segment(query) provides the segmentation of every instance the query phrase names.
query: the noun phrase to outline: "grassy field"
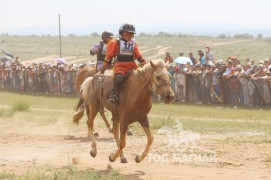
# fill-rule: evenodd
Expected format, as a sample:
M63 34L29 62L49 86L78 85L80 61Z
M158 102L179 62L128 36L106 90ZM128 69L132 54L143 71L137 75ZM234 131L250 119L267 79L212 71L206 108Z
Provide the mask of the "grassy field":
M11 173L7 172L0 172L0 179L11 180L16 180L29 179L33 180L44 179L58 179L65 180L63 179L94 180L121 180L122 176L116 171L112 170L112 171L97 172L90 169L84 172L78 171L75 166L69 165L60 169L56 169L53 167L49 165L45 165L40 167L36 167L34 164L32 167L27 170L27 171L20 174Z
M270 57L271 55L270 51L271 43L270 39L246 39L228 38L224 39L213 37L191 36L137 36L136 39L143 52L143 56L148 57L157 54L157 50L152 50L146 51L144 50L154 48L158 46L167 47L167 51L171 52L173 58L178 57L178 52L182 50L187 57L189 52L193 52L197 58L197 50L202 49L203 51L206 46L210 46L215 55L216 59L225 59L230 56L236 56L243 61L248 57L255 59L257 61L266 57ZM20 57L23 62L32 59L50 55L58 55L59 53L58 36L7 36L1 35L0 39L7 42L0 44L0 48ZM100 37L86 36L66 36L62 38L62 56L74 56L79 59L82 58L87 58L95 60L95 57L89 55L89 49L100 40ZM159 56L156 58L164 58L165 54Z
M246 109L244 108L234 109L230 107L204 106L174 104L169 105L161 104L154 104L149 116L152 129L156 130L165 125L174 125L176 119L182 123L185 129L189 129L203 134L214 133L241 132L245 131L262 132L271 134L271 111L267 109ZM50 123L52 124L58 121L58 119L65 119L65 124L69 130L73 130L73 127L71 117L72 111L77 99L76 97L67 98L63 97L32 96L3 92L0 95L1 102L0 117L3 120L8 119L20 114L22 124L25 121L33 121L36 125ZM16 106L22 106L25 111L15 110ZM138 124L131 126L137 130L141 130ZM96 119L101 119L99 115ZM110 117L109 113L105 114ZM104 127L104 123L100 126ZM85 128L84 124L81 128Z

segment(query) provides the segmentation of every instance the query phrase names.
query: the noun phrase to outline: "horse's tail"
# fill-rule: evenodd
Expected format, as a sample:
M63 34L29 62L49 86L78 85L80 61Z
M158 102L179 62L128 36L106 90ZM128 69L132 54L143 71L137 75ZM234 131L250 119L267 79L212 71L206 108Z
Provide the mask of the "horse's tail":
M80 119L83 117L86 106L89 102L89 91L92 86L92 77L90 77L86 79L85 80L81 86L81 95L79 100L75 106L74 108L73 119L73 123L78 124L79 124Z
M92 81L93 77L88 77L88 79L87 77L83 83L82 83L80 91L81 91L81 94L85 102L89 102L90 101L89 94L91 93L89 93L92 87Z
M81 95L80 98L76 104L74 108L73 119L73 123L78 124L79 124L80 119L83 117L85 108L86 107L86 103L82 97Z

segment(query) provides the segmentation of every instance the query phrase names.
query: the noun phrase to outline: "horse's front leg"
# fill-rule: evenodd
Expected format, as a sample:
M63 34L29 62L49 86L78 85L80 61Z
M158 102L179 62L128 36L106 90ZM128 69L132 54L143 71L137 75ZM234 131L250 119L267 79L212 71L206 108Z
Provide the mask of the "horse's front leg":
M118 143L118 148L115 153L113 153L109 156L109 160L112 162L113 162L117 159L116 158L120 156L126 159L124 156L124 155L122 151L124 148L126 144L126 134L128 129L128 125L126 124L121 123L120 132L120 139L119 143L117 142ZM116 125L114 125L113 129L115 129L113 133L114 133L114 138L115 136L116 142L118 139L118 134L115 134L118 130L114 128L118 128L114 126Z
M118 119L114 117L112 117L113 123L113 132L114 138L116 142L118 148L119 148L120 140L119 134L120 128L120 124L119 119ZM127 163L127 159L124 154L124 153L122 149L120 154L121 162L122 163Z
M150 131L149 126L149 122L147 116L146 119L140 123L144 131L147 136L147 145L141 155L137 155L135 159L136 163L140 163L147 155L149 151L152 144L154 138L153 137Z

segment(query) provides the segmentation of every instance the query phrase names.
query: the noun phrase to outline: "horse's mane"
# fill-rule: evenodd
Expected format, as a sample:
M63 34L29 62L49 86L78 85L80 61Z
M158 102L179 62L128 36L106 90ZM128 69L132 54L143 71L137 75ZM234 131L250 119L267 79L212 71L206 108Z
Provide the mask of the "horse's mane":
M157 67L159 67L164 68L166 65L164 61L160 59L156 59L158 60L152 60L152 63ZM150 64L150 60L144 67L143 65L143 70L146 72L147 72L152 68ZM136 74L141 72L142 70L141 66L140 68L139 66L136 70L134 70L135 75Z

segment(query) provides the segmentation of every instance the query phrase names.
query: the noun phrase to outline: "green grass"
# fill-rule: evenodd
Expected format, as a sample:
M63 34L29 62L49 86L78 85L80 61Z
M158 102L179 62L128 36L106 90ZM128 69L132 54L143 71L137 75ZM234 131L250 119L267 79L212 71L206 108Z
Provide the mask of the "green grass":
M195 119L179 118L179 120L182 124L184 130L191 130L194 132L196 132L204 134L211 134L215 133L217 134L233 132L260 132L265 133L269 135L271 135L271 122L267 123L255 122L250 122L246 121L242 122L238 121L221 121L213 120ZM176 125L175 118L156 118L152 117L154 118L150 118L151 129L155 131L157 131L157 130L165 125L167 125L171 127L175 125ZM139 126L135 126L135 128L139 128Z
M271 111L268 109L260 110L262 109L247 109L243 108L235 109L228 107L217 108L216 106L209 106L201 105L201 106L182 104L180 105L176 104L170 105L158 104L154 104L150 114L150 122L152 129L157 130L165 125L174 126L176 122L175 121L177 118L182 124L184 129L205 134L214 133L241 132L253 131L254 132L263 132L271 135ZM135 126L135 128L139 128L139 126Z
M14 93L6 92L0 92L0 97L1 101L0 105L11 106L16 103L19 102L26 102L32 106L30 107L34 109L39 108L47 109L60 110L72 110L74 105L77 100L77 97L72 97L68 98L64 97L44 96L35 96L23 94Z
M271 114L270 107L265 109L248 109L244 108L234 109L231 107L226 106L224 107L219 107L215 105L203 105L197 106L199 105L183 104L172 104L168 106L163 104L154 104L151 113L152 115L152 111L156 116L166 116L178 118L179 117L192 118L207 119L222 120L220 119L237 120L241 120L257 122L258 121L267 121L271 122Z
M21 111L29 111L31 107L31 105L29 103L21 101L17 101L19 102L15 102L13 105L12 109L14 112Z
M167 105L166 104L154 104L149 115L150 124L152 129L156 130L165 125L171 126L175 125L175 119L178 119L183 125L184 129L191 130L202 133L221 133L226 132L259 131L271 134L271 111L268 109L246 109L244 108L234 109L230 107L222 107L218 108L215 106L207 106L203 105L199 106L186 104L175 104ZM63 128L69 131L85 131L86 129L85 124L86 118L82 119L83 123L78 126L73 126L71 117L73 108L78 98L51 97L22 95L13 93L1 92L0 95L1 102L0 107L0 120L7 121L16 121L17 124L21 124L22 126L27 122L40 127L51 125L54 127L54 124L61 123ZM14 113L9 112L14 105L14 102L28 102L26 103L18 103L25 109L31 105L31 112L22 111ZM138 130L140 133L143 132L139 124L132 125L132 129ZM111 116L109 112L105 113L110 123ZM102 122L101 118L98 114L96 117L97 121ZM105 128L104 123L99 123L99 128Z
M11 180L20 180L25 179L38 180L48 180L52 179L57 180L64 180L68 179L79 180L118 180L122 179L122 177L119 172L114 170L109 171L94 171L91 169L80 171L74 166L69 165L65 167L61 168L55 168L49 165L44 165L40 167L37 167L34 166L19 174L12 173L6 172L0 172L0 179Z
M185 118L192 118L219 120L223 119L234 120L241 120L254 122L263 121L271 122L271 112L269 108L263 109L248 109L244 108L234 109L231 107L219 107L219 108L215 105L203 105L177 104L172 104L168 105L156 103L153 106L150 113L150 116L154 116L159 117L159 116L172 118L176 118L180 117ZM56 97L36 96L32 96L13 93L5 92L0 92L1 105L7 106L12 106L18 102L28 102L25 104L31 105L31 109L36 109L35 113L40 110L47 110L46 113L51 112L49 113L63 114L67 114L67 111L71 113L75 104L78 100L77 97L68 97L70 98L62 97ZM1 113L1 106L0 107L0 115ZM65 111L61 113L61 111ZM110 115L110 113L107 114Z
M47 164L39 166L37 166L36 162L36 158L34 157L32 161L32 165L24 170L20 173L14 173L6 172L4 171L0 172L0 179L11 180L20 180L24 179L39 180L37 179L46 180L48 179L61 180L71 179L76 180L119 180L123 179L119 172L115 170L106 170L96 171L92 169L86 169L82 171L78 170L76 165L72 165L69 163L65 166L58 168L56 168L52 166Z
M13 115L15 114L13 113L20 112L26 112L30 111L31 106L28 102L20 101L15 101L11 106L10 108L2 109L0 107L0 117L9 117Z

